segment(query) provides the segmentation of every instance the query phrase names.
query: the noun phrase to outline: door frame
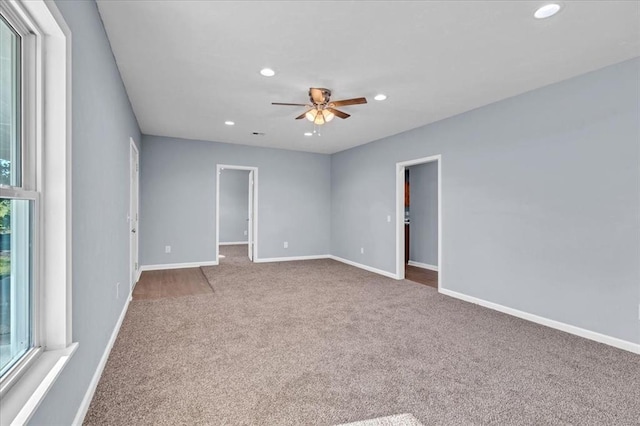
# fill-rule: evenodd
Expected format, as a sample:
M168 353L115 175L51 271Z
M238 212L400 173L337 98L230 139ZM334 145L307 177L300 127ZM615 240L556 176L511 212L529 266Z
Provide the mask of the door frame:
M254 210L255 194L255 189L254 182L255 170L249 171L248 188L248 220L249 225L247 231L248 256L250 261L253 262L254 260L254 252L253 250L255 245L254 242L253 225L255 218Z
M216 246L215 261L217 265L219 262L219 251L220 243L219 239L220 231L220 217L219 213L220 207L220 180L221 170L224 169L252 171L254 172L254 197L253 208L254 212L252 224L253 238L253 262L256 262L258 258L258 225L259 211L258 204L259 180L258 167L250 166L231 165L223 164L217 164L216 169L216 206L215 211L216 219L216 234L215 243Z
M129 220L129 250L130 254L129 259L129 266L130 272L129 276L130 284L130 294L131 294L140 277L139 246L139 229L140 217L139 213L140 199L140 189L139 168L140 158L139 151L132 136L130 138L129 179L129 210L128 214ZM132 218L131 213L133 207L133 184L134 180L132 177L135 166L135 180L137 193L136 200L135 212L137 215L136 221L137 223L136 232L134 233L136 242L135 261L131 233ZM133 153L135 152L137 160L137 165L134 165L133 158ZM137 263L137 270L132 264Z
M404 256L405 252L404 213L405 171L407 167L434 162L437 164L438 186L438 204L437 208L438 214L438 291L440 292L443 287L443 276L442 233L442 174L442 155L435 155L396 163L396 273L397 279L402 280L405 278Z

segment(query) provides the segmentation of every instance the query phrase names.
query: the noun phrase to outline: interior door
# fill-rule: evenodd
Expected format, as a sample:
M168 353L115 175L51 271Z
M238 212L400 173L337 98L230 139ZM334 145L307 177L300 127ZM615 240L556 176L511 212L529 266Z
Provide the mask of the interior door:
M130 260L131 264L130 269L131 272L130 285L131 292L137 281L139 265L138 262L138 245L139 201L139 157L138 152L132 142L130 152L131 152L130 167L130 210L129 214L130 234Z
M249 177L248 204L248 217L247 221L248 231L248 256L251 261L253 261L254 235L254 225L253 227L254 219L254 172L252 169L249 173Z

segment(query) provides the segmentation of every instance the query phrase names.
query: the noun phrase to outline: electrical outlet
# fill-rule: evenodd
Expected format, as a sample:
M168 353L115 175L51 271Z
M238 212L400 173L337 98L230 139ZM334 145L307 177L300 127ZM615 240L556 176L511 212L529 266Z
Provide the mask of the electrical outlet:
M288 242L285 241L284 243L284 247L285 249L288 248Z
M166 245L165 248L165 253L167 254L171 253L171 247L170 245Z
M391 220L391 215L387 215L387 222L389 222L390 224Z
M248 231L246 230L244 230L244 235L247 236L248 235Z
M118 281L116 284L116 298L119 298L119 290L120 284Z
M364 249L365 248L361 247L360 252L362 254L364 254Z

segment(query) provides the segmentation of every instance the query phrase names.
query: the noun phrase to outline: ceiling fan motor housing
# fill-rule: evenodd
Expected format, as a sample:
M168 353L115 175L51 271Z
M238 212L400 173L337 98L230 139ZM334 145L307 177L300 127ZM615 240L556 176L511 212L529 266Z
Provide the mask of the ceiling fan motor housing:
M331 90L324 88L310 88L309 91L309 97L312 104L317 105L327 104L329 102L331 94ZM313 93L313 91L320 91L322 96L322 101L320 101L316 98L314 98Z

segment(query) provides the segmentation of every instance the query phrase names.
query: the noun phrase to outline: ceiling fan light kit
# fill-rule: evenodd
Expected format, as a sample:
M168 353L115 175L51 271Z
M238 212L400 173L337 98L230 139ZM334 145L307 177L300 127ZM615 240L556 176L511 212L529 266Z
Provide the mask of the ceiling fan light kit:
M330 101L331 90L324 88L310 88L308 93L311 104L280 103L276 102L271 103L274 105L297 106L303 106L309 109L295 118L296 120L304 118L312 122L316 125L322 125L331 121L336 116L346 120L351 115L335 109L335 107L361 104L368 103L365 97L336 101Z
M336 115L326 109L314 109L305 113L305 117L310 121L317 125L321 125L330 122Z

